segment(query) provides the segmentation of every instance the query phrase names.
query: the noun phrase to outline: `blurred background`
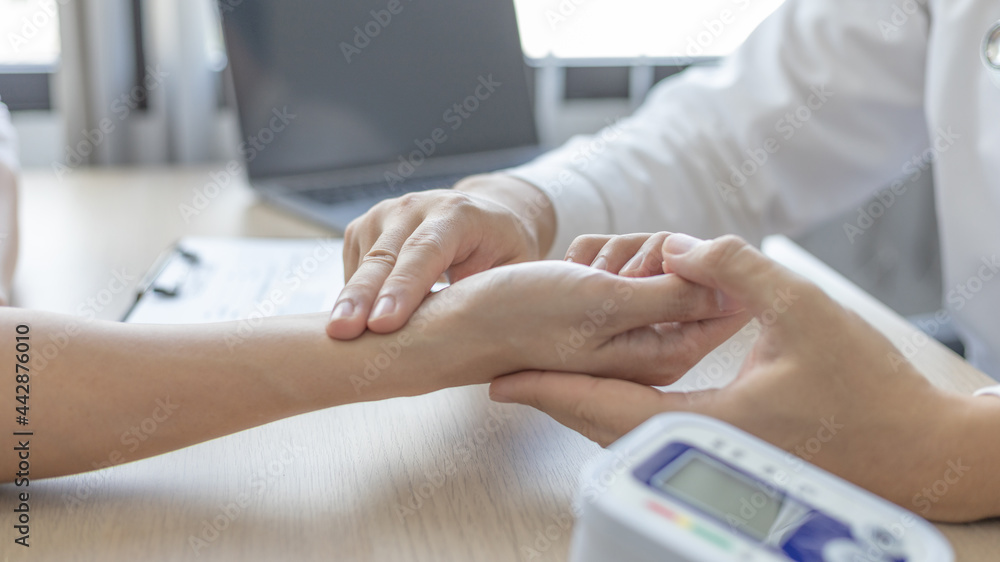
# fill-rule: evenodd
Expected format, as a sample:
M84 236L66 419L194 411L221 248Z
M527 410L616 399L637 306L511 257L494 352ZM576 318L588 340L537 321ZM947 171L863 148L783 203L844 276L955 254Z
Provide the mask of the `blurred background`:
M10 108L19 134L22 166L58 171L60 167L189 165L238 158L239 131L218 11L238 8L239 0L0 0L0 96ZM596 131L610 119L626 115L641 102L652 85L695 64L710 64L733 51L784 0L515 0L523 49L530 67L540 139L551 147L578 133ZM857 220L854 211L796 240L899 312L910 317L939 310L941 290L936 227L928 173L867 232L852 243L844 234L843 223ZM73 148L101 123L112 123L116 132L86 155Z

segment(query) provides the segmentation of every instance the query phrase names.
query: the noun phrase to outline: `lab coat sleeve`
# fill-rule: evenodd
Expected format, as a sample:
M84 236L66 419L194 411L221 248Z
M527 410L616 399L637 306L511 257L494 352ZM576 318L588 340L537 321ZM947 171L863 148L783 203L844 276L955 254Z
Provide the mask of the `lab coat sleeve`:
M789 0L753 33L745 45L715 68L693 68L656 86L637 113L591 136L575 137L562 147L526 165L505 172L540 187L553 203L558 225L551 257L561 256L575 236L587 233L681 231L705 238L735 232L758 244L767 233L792 233L860 204L890 181L905 174L913 159L927 147L929 138L923 112L924 72L930 15L923 3L902 22L893 18L893 4L887 0Z
M0 101L0 164L4 165L10 170L16 173L18 169L17 146L16 135L11 121L9 112L5 104Z

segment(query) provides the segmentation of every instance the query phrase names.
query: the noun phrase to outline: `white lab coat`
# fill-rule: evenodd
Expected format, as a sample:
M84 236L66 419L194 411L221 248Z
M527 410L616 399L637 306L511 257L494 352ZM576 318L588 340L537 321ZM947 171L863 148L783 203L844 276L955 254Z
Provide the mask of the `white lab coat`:
M16 136L6 105L0 101L0 164L4 165L9 169L16 172L19 168L18 164Z
M673 230L708 238L734 232L756 243L769 233L793 233L862 205L877 191L882 202L857 211L857 220L845 227L844 236L855 240L888 207L906 194L917 174L932 173L926 162L932 161L940 230L945 293L943 300L965 340L972 362L996 378L1000 372L1000 84L981 58L983 36L1000 17L1000 2L989 0L788 0L720 67L691 70L656 87L635 115L593 136L575 138L561 148L509 173L539 186L553 201L558 227L553 253L558 255L580 234Z

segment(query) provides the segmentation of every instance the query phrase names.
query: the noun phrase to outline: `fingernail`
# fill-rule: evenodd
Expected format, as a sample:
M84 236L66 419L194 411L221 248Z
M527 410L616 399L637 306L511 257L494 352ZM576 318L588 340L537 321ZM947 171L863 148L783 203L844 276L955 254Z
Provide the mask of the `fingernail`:
M597 269L606 270L608 263L604 256L598 256L591 265L592 268Z
M491 390L489 394L490 399L494 402L499 403L513 403L514 401L507 397L502 394L497 393Z
M374 320L390 314L394 312L396 307L396 303L394 297L387 295L380 298L376 304L370 317L369 320Z
M349 300L344 300L336 305L331 314L330 320L331 322L347 318L353 316L355 310L354 303Z
M698 239L685 234L674 234L668 237L664 245L664 249L669 253L675 255L683 255L703 242Z
M743 309L743 306L736 300L717 289L716 294L716 299L720 311L725 313L738 311Z

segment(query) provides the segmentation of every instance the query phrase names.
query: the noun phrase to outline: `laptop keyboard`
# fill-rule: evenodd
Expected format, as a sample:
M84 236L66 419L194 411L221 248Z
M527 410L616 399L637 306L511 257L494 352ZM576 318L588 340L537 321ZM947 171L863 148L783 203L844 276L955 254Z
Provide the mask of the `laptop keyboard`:
M295 195L317 202L328 205L332 205L364 198L376 198L383 199L396 197L408 193L440 188L449 188L466 175L456 175L409 179L400 184L390 186L385 182L340 187L336 188L322 187L297 191Z

